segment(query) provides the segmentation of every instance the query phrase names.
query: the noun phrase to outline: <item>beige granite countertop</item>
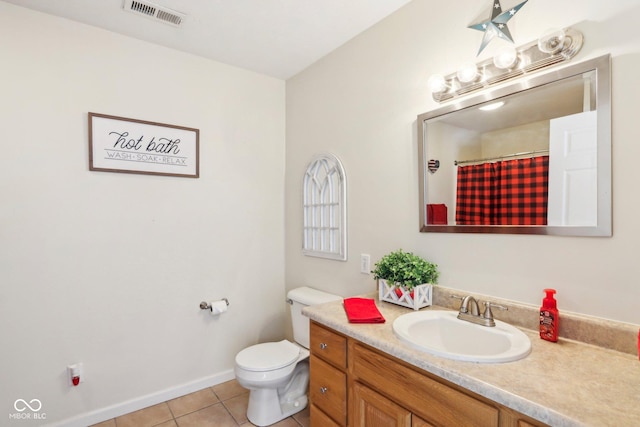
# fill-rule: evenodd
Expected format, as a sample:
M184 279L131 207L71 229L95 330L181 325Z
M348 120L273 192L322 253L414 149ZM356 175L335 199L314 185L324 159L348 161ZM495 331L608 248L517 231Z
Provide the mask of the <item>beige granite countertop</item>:
M561 338L558 343L551 343L540 339L536 331L522 329L532 340L532 353L520 361L496 364L482 364L449 360L416 350L400 341L394 334L392 328L393 322L398 316L414 311L397 305L379 301L375 297L377 306L387 322L383 324L349 324L341 301L303 308L303 314L309 318L415 366L492 400L554 427L571 426L640 426L640 363L638 356ZM443 307L433 306L421 310L438 309Z

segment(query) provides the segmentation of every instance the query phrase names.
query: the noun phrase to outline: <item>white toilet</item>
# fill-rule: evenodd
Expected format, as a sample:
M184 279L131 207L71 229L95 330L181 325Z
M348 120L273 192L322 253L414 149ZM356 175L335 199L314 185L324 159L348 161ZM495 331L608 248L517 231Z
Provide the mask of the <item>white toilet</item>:
M301 287L289 291L287 296L291 311L294 339L298 344L286 340L256 344L238 352L235 361L235 376L239 384L250 390L247 417L252 423L258 426L271 425L304 409L308 404L307 392L309 380L308 350L309 346L309 319L301 314L303 307L342 299L342 297L307 287Z

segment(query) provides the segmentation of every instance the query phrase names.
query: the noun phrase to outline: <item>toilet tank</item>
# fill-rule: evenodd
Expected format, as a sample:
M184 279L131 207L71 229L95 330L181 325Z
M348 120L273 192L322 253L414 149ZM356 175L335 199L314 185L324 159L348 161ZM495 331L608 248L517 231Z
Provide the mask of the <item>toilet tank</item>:
M302 314L302 309L307 306L320 304L338 300L342 300L341 296L331 294L308 287L299 287L289 291L287 295L288 301L290 305L293 329L294 340L305 348L309 348L309 329L310 324L308 318Z

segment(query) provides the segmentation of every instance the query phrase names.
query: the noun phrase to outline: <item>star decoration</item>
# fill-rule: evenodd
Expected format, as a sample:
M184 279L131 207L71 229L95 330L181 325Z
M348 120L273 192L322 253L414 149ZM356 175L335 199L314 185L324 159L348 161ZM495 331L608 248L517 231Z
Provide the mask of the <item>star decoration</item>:
M498 37L509 41L513 44L513 40L507 26L507 22L526 4L528 0L525 0L514 7L505 12L502 12L502 8L500 4L500 0L493 0L493 5L491 17L490 19L467 27L469 28L484 32L484 36L477 55L479 55L494 37Z

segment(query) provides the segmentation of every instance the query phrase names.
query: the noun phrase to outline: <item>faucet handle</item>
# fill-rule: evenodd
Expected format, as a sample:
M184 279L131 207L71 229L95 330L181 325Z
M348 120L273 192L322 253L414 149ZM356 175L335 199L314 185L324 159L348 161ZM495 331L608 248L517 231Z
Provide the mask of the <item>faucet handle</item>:
M493 318L492 307L497 308L503 310L508 310L508 308L504 306L493 303L489 301L485 301L484 303L485 305L485 309L483 314L483 318L493 320Z

